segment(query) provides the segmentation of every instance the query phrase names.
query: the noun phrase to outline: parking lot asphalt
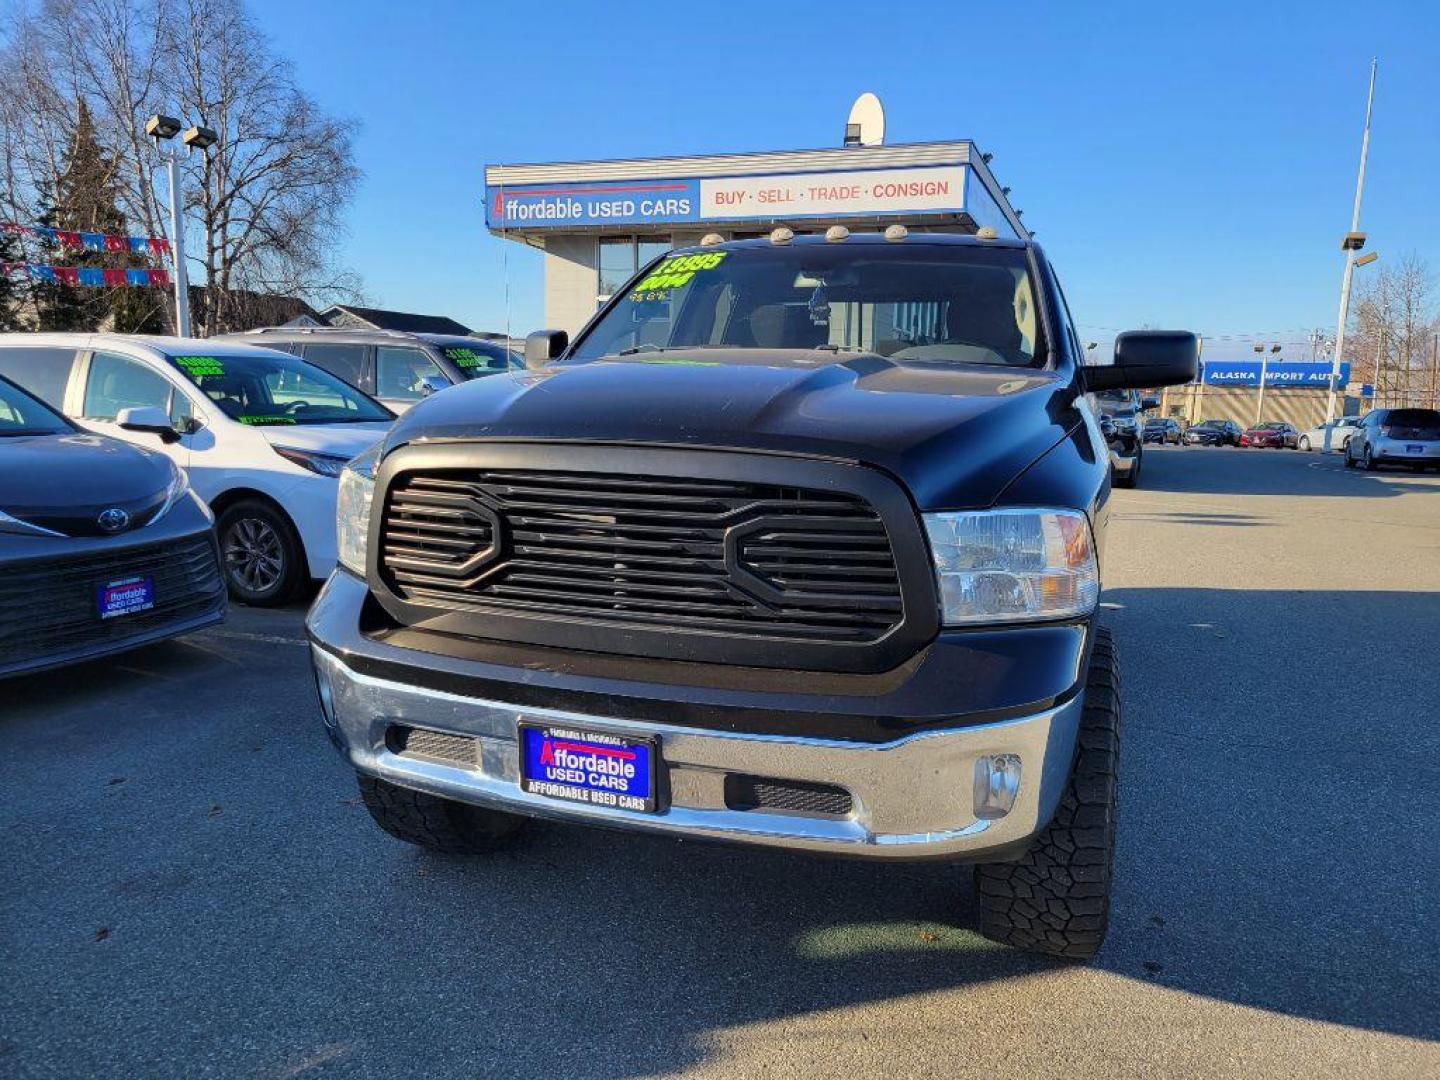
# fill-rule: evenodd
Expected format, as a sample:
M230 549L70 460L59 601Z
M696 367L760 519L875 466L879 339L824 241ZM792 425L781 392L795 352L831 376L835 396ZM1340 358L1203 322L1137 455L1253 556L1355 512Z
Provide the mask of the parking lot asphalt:
M1278 451L1150 448L1141 487L1112 499L1104 603L1123 655L1124 705L1120 843L1112 933L1097 963L1077 967L1026 956L981 940L965 867L836 861L546 825L503 854L471 862L432 855L393 841L373 826L318 722L302 629L303 610L233 610L224 627L99 663L0 684L0 1077L249 1076L261 1077L787 1075L1277 1076L1440 1075L1440 725L1440 476L1343 471L1338 458Z

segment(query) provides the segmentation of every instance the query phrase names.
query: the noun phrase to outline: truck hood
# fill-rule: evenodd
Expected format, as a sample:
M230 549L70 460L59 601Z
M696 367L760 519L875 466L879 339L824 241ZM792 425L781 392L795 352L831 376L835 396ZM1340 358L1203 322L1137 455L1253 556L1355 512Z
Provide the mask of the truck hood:
M456 386L418 404L397 421L387 440L387 451L410 442L463 439L524 439L704 447L781 452L845 459L885 469L903 481L922 509L988 506L1011 480L1081 423L1074 389L1054 372L890 359L874 354L800 350L767 351L706 349L560 364L542 370L498 375Z
M271 445L346 458L352 458L376 443L391 426L386 421L327 425L267 425L255 427Z

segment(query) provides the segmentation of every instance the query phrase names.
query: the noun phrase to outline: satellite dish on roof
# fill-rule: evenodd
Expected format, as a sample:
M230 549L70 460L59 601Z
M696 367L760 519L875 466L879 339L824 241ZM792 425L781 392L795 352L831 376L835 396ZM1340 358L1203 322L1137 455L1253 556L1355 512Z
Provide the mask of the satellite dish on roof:
M865 92L858 97L851 108L845 130L843 146L877 146L883 144L885 123L883 106L877 96L870 92Z

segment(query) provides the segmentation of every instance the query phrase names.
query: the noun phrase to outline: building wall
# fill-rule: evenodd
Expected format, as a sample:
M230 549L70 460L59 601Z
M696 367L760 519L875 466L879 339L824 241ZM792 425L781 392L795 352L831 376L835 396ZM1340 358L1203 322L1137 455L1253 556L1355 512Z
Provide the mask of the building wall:
M598 250L596 237L589 235L556 235L545 237L544 275L545 285L545 323L547 328L564 329L573 335L595 313L598 282Z
M1187 385L1167 388L1162 394L1159 415L1176 417L1188 425L1205 419L1231 420L1246 428L1260 421L1281 421L1289 423L1303 431L1324 422L1328 392L1322 389L1266 388L1263 405L1259 401L1259 389L1254 387L1227 387ZM1359 397L1343 395L1337 400L1337 411L1345 416L1365 412Z

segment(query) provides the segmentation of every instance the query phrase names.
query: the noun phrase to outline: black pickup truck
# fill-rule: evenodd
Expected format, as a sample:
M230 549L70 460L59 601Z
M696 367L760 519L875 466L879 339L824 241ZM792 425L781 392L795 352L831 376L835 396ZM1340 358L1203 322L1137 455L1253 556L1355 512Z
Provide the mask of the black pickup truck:
M1101 392L1185 382L1194 376L1197 339L1187 332L1136 332L1118 338L1113 365L1087 367L1048 259L1033 242L888 232L709 243L672 253L641 271L574 339L544 331L527 340L527 370L450 388L420 403L342 476L339 501L340 564L307 619L326 729L357 773L364 801L381 828L410 843L458 853L493 850L534 817L876 858L947 858L975 862L984 934L1015 945L1065 957L1091 957L1106 933L1114 839L1120 708L1116 648L1097 618L1111 462L1091 398Z

